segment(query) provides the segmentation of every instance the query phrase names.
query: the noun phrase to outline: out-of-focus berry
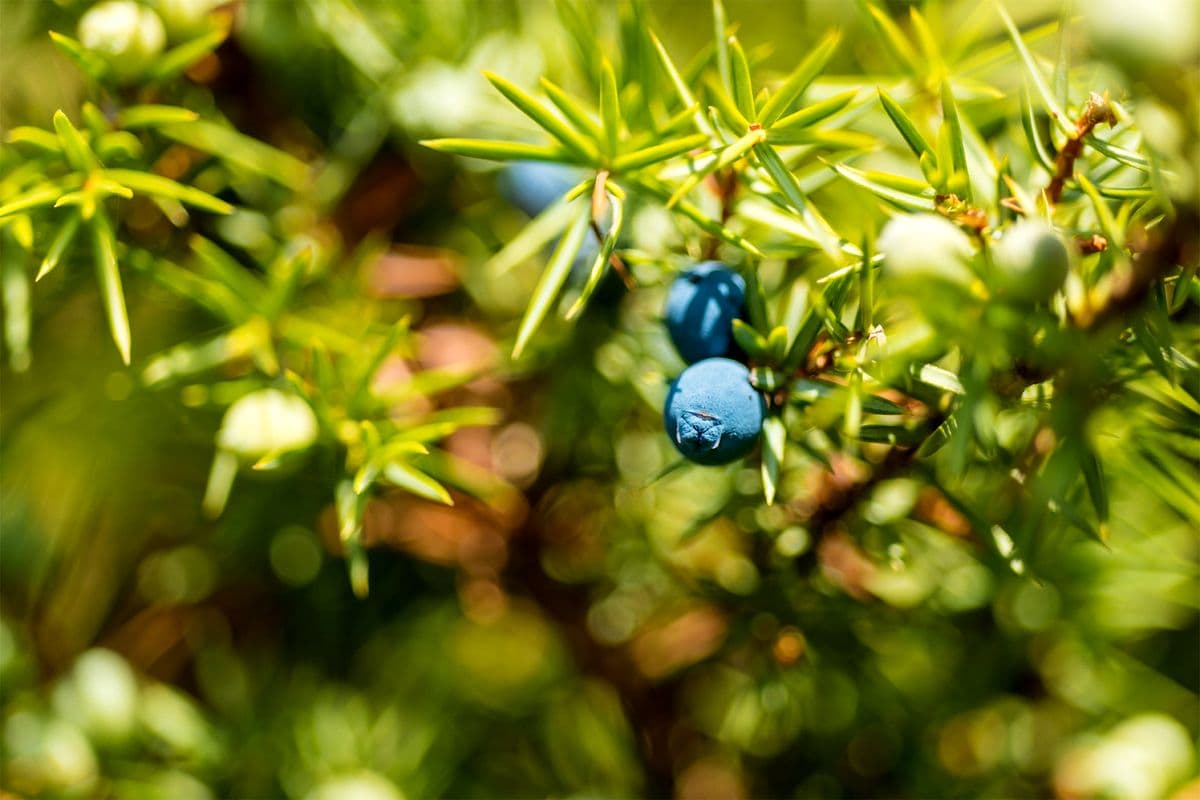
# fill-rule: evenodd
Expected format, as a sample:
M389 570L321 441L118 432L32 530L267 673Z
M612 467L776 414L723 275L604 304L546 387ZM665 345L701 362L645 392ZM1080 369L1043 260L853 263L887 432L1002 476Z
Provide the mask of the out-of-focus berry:
M81 17L78 27L79 40L84 47L104 58L119 81L130 82L142 75L165 46L166 36L162 21L153 10L132 0L107 0L92 7Z
M1060 237L1045 222L1028 219L1019 222L1005 232L993 249L993 283L998 295L1021 302L1035 303L1048 299L1061 287L1068 273L1069 255Z

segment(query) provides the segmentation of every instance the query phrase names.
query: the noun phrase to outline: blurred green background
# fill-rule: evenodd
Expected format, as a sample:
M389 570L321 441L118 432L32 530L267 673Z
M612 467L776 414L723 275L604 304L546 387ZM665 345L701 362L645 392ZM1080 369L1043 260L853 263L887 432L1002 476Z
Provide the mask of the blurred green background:
M1060 533L1037 547L1035 579L995 565L938 498L907 478L880 483L840 528L817 539L805 524L813 510L854 486L855 462L837 464L833 476L793 471L781 506L763 507L756 469L685 470L654 480L675 458L661 429L656 388L675 357L657 319L675 233L651 212L637 219L638 247L652 257L647 288L597 304L573 330L550 326L521 366L500 356L537 278L536 264L493 280L481 266L526 220L498 195L492 165L442 157L415 144L430 135L532 136L479 74L486 67L526 86L543 74L582 87L575 55L551 2L276 0L227 5L234 35L188 75L183 103L218 111L243 131L324 168L315 198L275 201L206 224L206 233L252 252L273 225L352 249L364 241L383 242L383 254L339 283L331 314L389 320L412 313L418 343L399 373L469 363L487 370L449 402L499 406L503 422L454 434L449 450L501 479L487 502L462 498L452 510L401 494L381 496L367 511L371 594L358 600L349 589L329 499L331 465L317 457L282 473L240 479L220 519L206 519L200 507L223 405L219 385L145 387L112 350L94 282L59 273L34 289L32 363L20 373L5 365L0 426L0 702L3 718L0 785L17 796L171 798L682 797L1196 797L1199 671L1197 502L1183 483L1173 505L1135 480L1114 482L1111 547ZM87 3L6 0L0 7L0 110L3 126L45 125L58 107L76 113L87 86L45 33L73 30ZM865 79L888 68L862 10L851 2L728 2L729 14L767 72L790 68L831 25L847 35L830 71ZM126 279L138 364L169 345L214 330L212 319L135 274ZM708 3L662 0L647 5L666 46L685 63L711 35ZM1168 20L1129 48L1172 54L1170 37L1196 36L1195 4L1163 2L1145 13ZM1115 4L1078 3L1077 49L1103 46ZM932 2L944 15L947 41L968 20L1002 36L988 8ZM862 195L833 184L820 197L831 219L853 217ZM1028 28L1060 18L1059 2L1007 4ZM986 79L1008 90L1021 84L1011 57L987 69ZM1120 70L1098 59L1090 69L1099 88L1122 86ZM619 15L602 8L598 37L616 39ZM148 219L136 235L153 243L163 222Z

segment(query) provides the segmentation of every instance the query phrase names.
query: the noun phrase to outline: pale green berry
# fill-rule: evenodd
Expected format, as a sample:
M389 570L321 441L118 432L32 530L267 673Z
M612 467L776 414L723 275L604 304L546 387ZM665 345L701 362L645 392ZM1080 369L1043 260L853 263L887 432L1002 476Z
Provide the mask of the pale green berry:
M308 403L300 397L272 389L264 389L244 396L234 403L227 412L218 435L218 447L249 461L256 461L267 456L306 449L316 440L318 430L316 417Z
M132 734L136 720L138 685L133 671L123 657L107 649L97 648L86 652L78 658L69 676L55 693L55 704L60 713L78 724L90 737L103 742L122 742Z
M214 28L213 10L221 4L224 0L155 0L155 6L162 20L169 38L176 42L186 41L204 34Z
M1195 0L1153 0L1136 4L1127 0L1091 0L1083 16L1084 26L1097 52L1128 67L1162 66L1185 69L1200 53L1200 19Z
M104 58L119 81L130 82L142 75L163 49L166 39L163 25L157 14L151 9L131 0L107 0L90 8L80 20L78 28L79 38L84 47Z
M897 215L884 226L877 243L878 249L884 256L882 275L889 279L906 281L919 280L934 280L966 286L971 283L973 276L968 264L974 255L974 249L968 236L944 217L928 213Z
M1021 302L1035 303L1049 299L1062 285L1068 273L1069 255L1062 240L1049 225L1039 220L1026 219L1018 222L1005 232L993 249L993 264L992 283L998 295Z

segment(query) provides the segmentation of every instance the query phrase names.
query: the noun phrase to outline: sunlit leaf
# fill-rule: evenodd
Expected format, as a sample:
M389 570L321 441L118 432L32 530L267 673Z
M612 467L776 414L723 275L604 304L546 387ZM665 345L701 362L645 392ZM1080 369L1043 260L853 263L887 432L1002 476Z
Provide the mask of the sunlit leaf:
M56 234L39 268L35 281L39 281L51 272L60 262L63 255L73 239L81 221L79 215L73 213L62 224Z
M591 210L587 203L579 203L575 220L560 241L538 283L519 327L513 351L513 359L519 358L528 342L545 317L564 284L581 246L589 225Z
M106 214L97 211L90 223L93 236L93 253L97 275L113 340L125 365L131 364L131 340L130 327L116 254L116 245L113 230Z
M150 80L161 81L175 77L212 52L225 41L229 33L225 29L218 28L175 47L155 59L147 73Z
M105 169L102 174L138 193L168 198L205 210L218 214L230 214L235 210L232 205L201 190L177 182L156 174L126 169Z
M758 114L758 121L765 127L773 127L825 67L840 41L840 32L832 31L826 35L808 54L800 64L789 75ZM858 90L847 93L852 97ZM843 94L831 99L835 100Z
M159 129L164 136L210 154L250 172L267 178L293 190L300 190L307 185L310 175L309 167L298 159L284 152L220 124L204 120L197 120L192 122L161 125Z
M782 418L776 415L770 415L764 420L762 434L762 465L761 469L764 492L764 498L767 505L773 505L777 492L779 476L784 459L787 430Z
M549 110L541 103L509 81L494 73L485 70L485 77L514 105L528 117L561 143L567 149L588 160L595 160L599 155L594 145L578 132Z
M116 116L117 124L123 128L133 130L144 128L154 128L164 125L192 122L200 118L197 113L189 109L175 106L161 105L135 105L121 109Z
M901 106L895 102L887 92L879 87L878 92L883 108L909 147L918 158L927 153L933 154L933 149Z

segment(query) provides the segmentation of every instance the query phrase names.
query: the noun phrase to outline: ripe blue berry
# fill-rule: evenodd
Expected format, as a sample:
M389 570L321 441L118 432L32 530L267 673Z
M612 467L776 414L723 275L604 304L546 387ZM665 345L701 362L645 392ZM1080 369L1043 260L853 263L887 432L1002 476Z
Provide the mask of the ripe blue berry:
M727 358L707 358L686 368L670 386L664 409L664 424L668 434L678 450L688 459L702 465L726 464L745 456L753 447L761 431L765 414L764 399L750 383L750 373L746 366Z
M742 277L720 262L708 261L692 267L677 278L669 289L665 312L665 321L672 340L682 357L690 364L704 359L729 355L732 344L732 322L742 315L745 298L745 284Z

